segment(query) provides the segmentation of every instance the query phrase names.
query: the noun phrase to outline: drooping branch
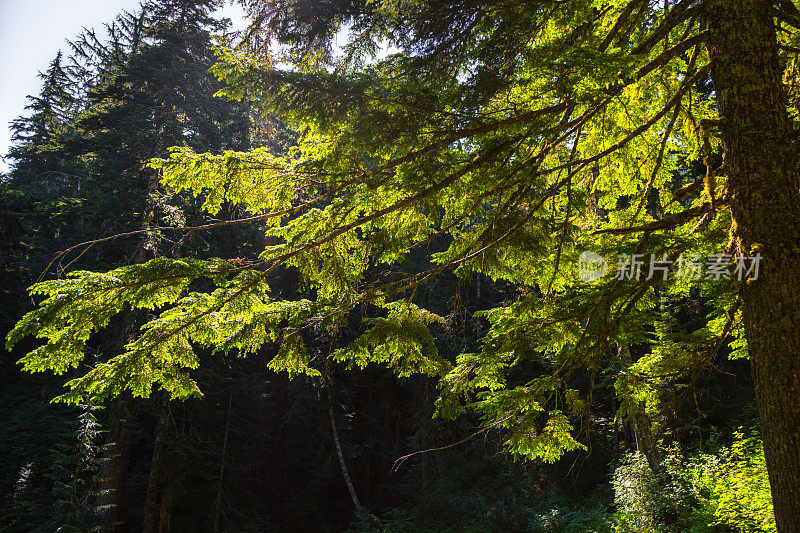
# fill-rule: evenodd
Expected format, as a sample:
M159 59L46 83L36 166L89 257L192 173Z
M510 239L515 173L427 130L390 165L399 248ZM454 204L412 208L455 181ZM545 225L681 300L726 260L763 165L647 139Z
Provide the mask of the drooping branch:
M601 53L605 51L622 29L627 23L636 8L645 5L645 0L631 0L625 7L612 28L601 43L598 48Z
M700 12L701 4L695 0L682 0L671 9L659 26L650 33L648 37L633 49L631 53L636 55L646 53L659 41L667 35L673 28L695 16Z

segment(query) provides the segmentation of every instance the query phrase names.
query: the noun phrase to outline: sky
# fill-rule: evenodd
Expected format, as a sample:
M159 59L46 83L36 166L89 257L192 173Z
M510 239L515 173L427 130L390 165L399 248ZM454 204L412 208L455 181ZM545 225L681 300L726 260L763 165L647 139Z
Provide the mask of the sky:
M67 51L66 39L73 39L84 28L100 28L104 22L109 22L122 10L134 11L139 4L139 0L0 0L0 157L6 154L10 146L10 135L9 122L25 113L24 107L29 103L25 96L38 94L41 88L41 82L37 77L37 72L46 70L48 64L60 49ZM241 24L242 12L238 6L226 5L222 13L233 20L235 25ZM0 172L8 172L8 160L0 159Z

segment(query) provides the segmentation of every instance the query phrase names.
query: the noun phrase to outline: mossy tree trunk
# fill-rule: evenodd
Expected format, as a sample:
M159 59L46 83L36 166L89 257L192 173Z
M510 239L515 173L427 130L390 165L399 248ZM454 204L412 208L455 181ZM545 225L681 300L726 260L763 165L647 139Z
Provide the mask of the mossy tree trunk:
M750 255L761 253L760 277L743 285L743 316L778 530L782 533L800 532L800 174L779 59L771 2L767 0L704 0L704 22L709 31L708 50L712 64L712 76L720 113L720 126L728 169L728 187L735 230L737 252Z

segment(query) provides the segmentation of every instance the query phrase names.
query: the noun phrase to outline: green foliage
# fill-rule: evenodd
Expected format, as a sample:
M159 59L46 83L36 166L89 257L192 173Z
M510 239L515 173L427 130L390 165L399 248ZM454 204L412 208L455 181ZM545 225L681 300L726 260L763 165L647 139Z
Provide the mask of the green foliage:
M254 212L280 212L291 208L292 182L284 179L284 168L286 164L283 158L274 157L267 148L261 148L248 152L225 151L221 156L213 156L209 154L194 154L190 148L172 148L169 159L155 159L149 163L152 168L162 170L163 174L162 183L175 190L187 190L197 196L204 195L201 208L211 214L218 215L224 202L244 206Z
M701 453L685 458L671 449L662 464L663 471L654 473L641 454L630 454L614 472L613 485L615 493L616 511L614 515L615 529L622 532L667 531L716 532L728 531L745 532L776 532L767 471L760 439L756 431L746 437L741 429L733 434L733 443L729 446L722 446L714 453Z
M444 374L450 366L447 361L439 357L434 338L429 329L431 323L443 323L444 319L405 300L401 300L384 305L388 312L386 318L373 318L366 322L372 327L348 346L335 351L330 355L331 359L364 368L370 363L382 363L393 369L399 377L407 377L413 374L426 374L434 376Z
M113 396L127 390L145 397L156 384L178 399L201 394L192 376L199 364L196 347L246 354L275 341L281 345L268 368L316 377L306 340L323 332L335 340L323 356L352 368L380 362L405 378L415 372L441 376L438 412L447 417L478 410L486 427L504 429L507 449L519 456L549 461L586 447L571 434L576 419L587 417L597 376L607 376L620 401L619 419L651 414L658 408L658 382L702 370L731 333L741 356L741 328L733 325L736 287L725 279L707 280L654 276L631 279L616 259L634 254L674 261L682 254L719 252L731 228L722 181L716 190L682 189L701 177L697 162L720 148L719 136L700 132L703 121L718 118L715 103L702 88L710 69L701 27L686 6L583 0L538 3L334 2L314 10L304 1L270 2L245 0L254 22L241 43L225 41L216 49L220 94L252 101L297 129L296 145L285 154L264 146L248 152L203 144L194 98L164 94L157 74L129 88L121 78L98 87L96 104L80 120L107 155L128 125L154 121L158 137L136 136L132 156L156 157L137 177L152 180L154 170L171 193L190 195L212 216L233 203L245 216L227 224L257 223L265 238L259 257L229 268L221 259L153 261L105 275L84 273L34 288L48 297L9 336L10 346L32 333L49 341L22 360L26 369L63 371L79 365L88 339L127 307L149 312L144 325L123 351L73 380L66 401ZM474 317L489 324L476 346L464 346L450 361L440 357L435 332L448 327L448 317L414 301L420 285L437 282L448 271L465 281L477 276L518 287L515 296L482 309ZM164 46L145 43L130 68L163 66L172 53L186 66L191 55L207 60L194 38L178 46L170 25L153 34ZM709 327L673 332L669 323L670 307L699 294L715 301ZM609 260L609 274L594 283L582 283L576 274L583 250L593 250ZM287 270L296 274L307 299L294 299L272 286L272 275ZM370 305L380 311L355 338L343 334L349 318ZM149 118L136 99L171 103L183 112ZM331 40L345 26L349 31L343 55L335 56ZM425 248L425 266L408 273L403 262ZM577 389L567 381L585 372L591 382ZM389 42L400 52L377 56L377 48ZM215 287L195 291L202 278L212 278ZM199 21L181 32L197 37ZM133 120L120 122L105 104ZM634 357L626 352L633 345L645 347ZM115 158L105 158L106 169L115 169ZM177 1L175 11L184 13L188 4ZM142 150L153 143L162 153Z
M96 488L93 484L96 468L103 463L98 453L102 449L100 428L95 425L99 408L78 408L50 404L44 396L59 382L52 376L44 377L31 387L30 377L19 379L23 374L15 374L8 364L2 387L2 400L7 413L0 424L0 439L3 443L4 459L0 473L3 495L0 501L0 528L4 531L53 531L68 522L84 524L87 530L96 524ZM76 511L70 515L61 513L60 509Z
M100 496L98 480L99 471L104 459L102 454L107 445L100 444L103 433L96 414L101 408L97 406L82 405L80 409L74 442L62 446L62 455L54 461L51 476L54 482L53 492L56 499L55 508L59 533L81 533L102 531L102 526L98 516L104 509L96 504L95 500Z
M105 274L74 272L67 279L42 282L32 287L32 294L48 296L37 309L26 315L8 335L8 349L25 336L32 334L49 340L21 360L24 368L31 372L51 371L62 373L82 362L85 346L91 335L107 325L111 317L127 308L134 310L160 310L160 315L143 326L142 334L126 345L126 351L103 363L98 363L85 375L69 382L70 392L60 397L62 401L76 403L86 397L98 400L129 390L136 396L149 396L152 384L158 384L177 399L201 394L186 370L197 368L198 360L192 344L245 354L253 352L266 342L278 340L282 325L298 327L309 314L309 302L302 300L295 302L273 301L267 295L269 289L260 273L246 269L228 280L225 275L233 269L227 261L158 258L146 263L121 267ZM308 372L304 363L286 343L271 365L276 369ZM216 282L218 288L210 292L187 291L192 281L205 276ZM70 358L60 357L66 353L75 354Z
M474 408L482 413L488 426L496 426L510 430L510 435L505 444L511 453L530 459L540 459L547 463L552 463L568 451L577 450L585 450L586 446L576 441L571 434L572 426L564 413L557 410L550 411L547 415L546 421L543 425L540 420L543 409L540 405L528 399L533 396L534 391L532 387L519 387L514 389L495 392L484 392L478 395L480 400Z
M768 475L760 438L756 432L752 432L746 437L741 428L734 435L733 443L714 455L702 454L686 466L686 478L692 483L701 504L697 514L710 520L709 526L725 526L736 531L759 532L776 532Z
M626 533L686 531L686 519L691 510L691 487L681 476L681 465L677 456L669 455L662 464L663 471L653 472L642 454L636 452L625 457L621 465L615 470L612 483L615 495L616 513L614 514L615 530Z

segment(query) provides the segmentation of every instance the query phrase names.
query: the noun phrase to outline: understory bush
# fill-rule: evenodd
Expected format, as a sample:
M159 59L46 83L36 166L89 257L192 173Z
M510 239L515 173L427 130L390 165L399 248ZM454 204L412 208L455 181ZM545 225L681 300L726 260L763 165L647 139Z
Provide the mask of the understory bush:
M613 474L612 484L614 489L616 510L614 517L614 530L626 533L642 532L653 533L685 531L687 518L692 512L693 490L682 475L680 457L673 452L666 456L658 472L653 471L642 454L636 452L627 455Z
M642 454L628 454L614 473L612 482L616 509L613 517L614 529L621 533L702 532L770 533L776 530L767 471L760 437L754 430L746 437L741 429L734 434L731 446L722 446L714 454L697 454L685 459L675 450L670 450L664 459L661 472L653 472Z
M775 532L776 528L765 460L761 440L754 430L747 437L741 429L734 434L733 445L724 448L714 455L703 454L688 462L684 470L685 477L692 485L699 503L694 515L695 519L708 517L712 519L708 526L721 526L730 530L745 532Z

